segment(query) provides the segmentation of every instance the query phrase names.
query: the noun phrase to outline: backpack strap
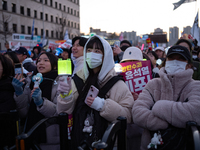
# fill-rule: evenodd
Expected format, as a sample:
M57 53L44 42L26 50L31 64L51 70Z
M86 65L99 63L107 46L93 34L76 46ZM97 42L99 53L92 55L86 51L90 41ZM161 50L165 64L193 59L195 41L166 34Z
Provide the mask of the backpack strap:
M75 84L79 94L79 96L81 92L84 85L84 84L83 80L79 77L78 78L77 74L74 74L74 76L72 78Z
M117 75L119 76L115 76L110 79L100 90L98 96L102 98L105 97L105 96L107 93L113 86L117 81L121 80L125 81L124 80L122 75Z

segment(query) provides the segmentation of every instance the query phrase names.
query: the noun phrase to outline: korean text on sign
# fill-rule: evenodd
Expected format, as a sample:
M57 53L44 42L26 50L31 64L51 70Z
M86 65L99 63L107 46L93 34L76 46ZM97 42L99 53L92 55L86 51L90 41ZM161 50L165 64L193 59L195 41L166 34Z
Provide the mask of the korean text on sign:
M152 79L152 75L151 68L150 60L146 60L148 61L142 61L128 62L119 64L122 66L122 71L121 75L123 75L125 82L129 88L131 92L133 92L140 93L143 89L145 85L146 85L148 81Z

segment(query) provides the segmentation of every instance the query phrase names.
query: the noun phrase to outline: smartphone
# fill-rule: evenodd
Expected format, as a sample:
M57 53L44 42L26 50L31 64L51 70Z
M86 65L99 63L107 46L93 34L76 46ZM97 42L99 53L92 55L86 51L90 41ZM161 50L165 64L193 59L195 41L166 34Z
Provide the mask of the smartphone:
M16 64L15 65L15 74L23 74L22 64L20 63Z
M119 48L120 46L120 41L115 41L114 43L114 47L116 47L116 44Z
M87 96L88 97L92 97L96 98L99 92L99 91L95 86L91 85L91 86L86 97L85 102L86 103Z

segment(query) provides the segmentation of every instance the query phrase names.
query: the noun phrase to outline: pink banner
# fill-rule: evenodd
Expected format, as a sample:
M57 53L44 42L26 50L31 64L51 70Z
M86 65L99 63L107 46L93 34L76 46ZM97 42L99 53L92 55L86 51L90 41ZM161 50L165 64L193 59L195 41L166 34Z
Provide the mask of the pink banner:
M138 61L130 62L120 63L120 64L122 67L122 71L121 75L123 75L126 85L128 86L131 92L135 92L139 94L144 88L148 81L152 79L151 63L150 60L146 60L148 61Z

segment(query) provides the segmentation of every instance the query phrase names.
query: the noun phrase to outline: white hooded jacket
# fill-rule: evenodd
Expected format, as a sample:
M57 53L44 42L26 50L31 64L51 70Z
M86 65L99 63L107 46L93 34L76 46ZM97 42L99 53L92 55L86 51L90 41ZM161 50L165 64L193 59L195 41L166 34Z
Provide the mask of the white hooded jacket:
M104 105L100 112L100 115L104 118L110 122L116 120L118 116L123 116L127 118L127 122L131 122L131 109L133 105L134 100L132 95L125 83L121 80L119 80L108 92L105 97L106 97ZM117 75L117 74L114 69L114 64L113 53L111 47L107 41L103 39L96 35L89 39L84 48L84 65L83 70L77 72L77 76L79 77L85 82L89 75L88 69L86 63L86 48L88 43L91 39L95 37L99 38L103 45L104 49L104 57L102 66L98 76L98 79L100 88L108 82L112 77ZM57 101L57 111L58 113L63 112L65 112L71 115L73 111L75 106L76 101L79 95L77 89L73 80L72 80L71 84L72 90L72 95L64 98L61 98L59 95Z

